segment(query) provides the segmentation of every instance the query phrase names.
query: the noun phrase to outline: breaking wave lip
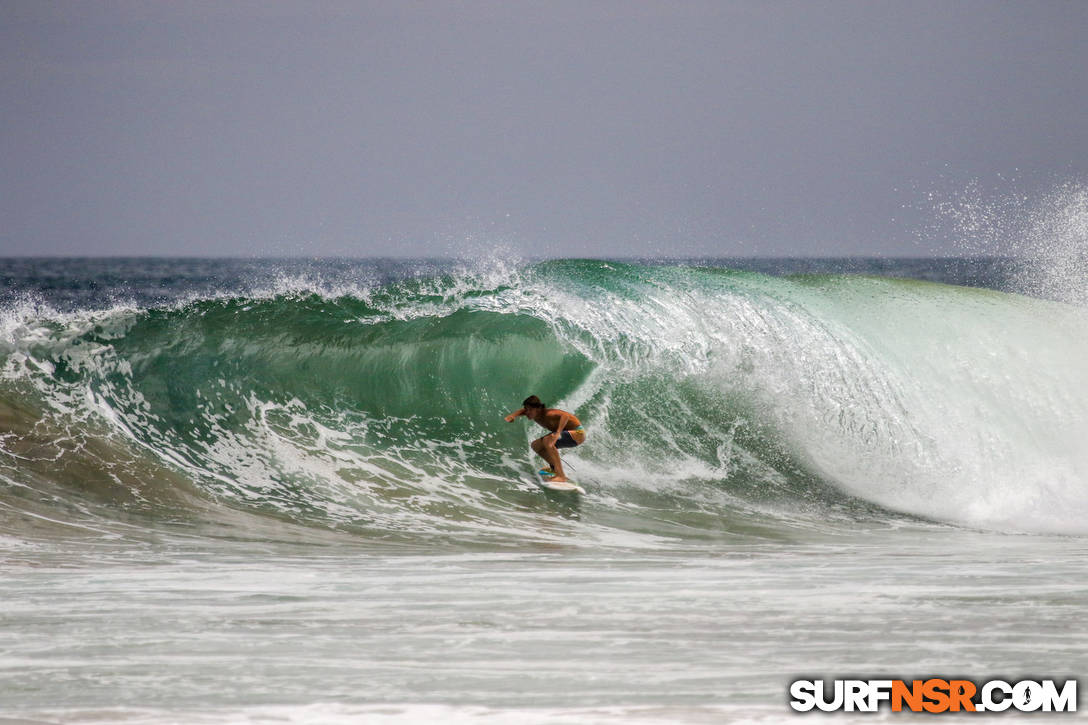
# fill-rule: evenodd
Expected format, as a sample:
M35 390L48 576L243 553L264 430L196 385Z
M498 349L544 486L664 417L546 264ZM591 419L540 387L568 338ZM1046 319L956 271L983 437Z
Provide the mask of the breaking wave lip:
M901 280L839 276L770 277L727 270L566 260L424 277L374 286L321 287L302 279L282 279L268 289L187 299L161 307L127 306L63 313L29 302L9 307L0 320L0 411L7 432L0 441L0 474L8 489L3 506L27 512L36 494L40 516L102 517L101 511L140 512L174 522L218 508L387 541L467 540L498 543L534 538L623 544L731 536L773 537L899 514L967 526L1019 532L1084 533L1088 510L1088 455L1080 444L1088 430L1087 373L1080 364L1088 350L1088 321L1078 308L997 292ZM593 495L579 505L561 505L560 526L540 527L541 495L531 488L525 429L500 420L530 391L578 412L589 423L592 444L576 452L574 473Z

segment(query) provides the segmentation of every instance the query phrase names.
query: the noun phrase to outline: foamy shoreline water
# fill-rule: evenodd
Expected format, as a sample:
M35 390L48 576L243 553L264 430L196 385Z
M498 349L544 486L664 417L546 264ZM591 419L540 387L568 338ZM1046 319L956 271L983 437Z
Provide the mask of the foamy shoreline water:
M363 722L441 714L468 721L513 718L532 712L531 721L605 722L627 717L698 722L713 715L730 722L773 715L769 705L785 702L788 682L800 676L900 676L967 672L974 677L1077 676L1086 663L1088 633L1070 625L1084 615L1083 544L1076 539L912 529L863 532L810 544L735 547L712 554L664 556L533 553L380 556L321 553L268 557L237 541L212 554L208 545L145 553L132 563L50 567L7 566L2 711L22 717L69 722L262 722L277 716L298 723L361 717Z

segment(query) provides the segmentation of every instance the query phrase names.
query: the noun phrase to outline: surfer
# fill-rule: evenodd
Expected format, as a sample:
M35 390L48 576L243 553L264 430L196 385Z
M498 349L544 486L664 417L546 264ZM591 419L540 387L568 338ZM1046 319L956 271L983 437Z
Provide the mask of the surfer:
M576 447L585 441L586 433L579 419L571 413L558 409L549 409L535 394L523 400L523 407L505 417L506 422L511 422L522 415L553 432L531 442L532 450L544 459L549 465L555 475L548 480L559 483L567 481L557 449Z

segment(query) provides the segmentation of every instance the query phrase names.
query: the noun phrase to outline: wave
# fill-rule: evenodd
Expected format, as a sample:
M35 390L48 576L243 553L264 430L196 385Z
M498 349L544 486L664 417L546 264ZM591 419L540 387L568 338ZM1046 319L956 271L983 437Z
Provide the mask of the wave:
M11 305L0 319L0 527L24 536L33 527L185 525L212 519L250 528L255 520L390 542L563 540L573 533L596 542L671 541L737 536L779 536L904 516L1006 531L1084 533L1088 502L1086 319L1080 308L1020 296L923 282L852 276L774 277L715 268L659 267L592 261L556 261L478 274L461 273L331 290L299 280L264 292L204 297L157 307L126 306L62 313L29 303ZM530 392L577 412L590 430L589 443L571 455L574 477L591 492L581 506L550 501L531 487L527 427L501 420ZM541 526L542 505L562 505L564 527Z

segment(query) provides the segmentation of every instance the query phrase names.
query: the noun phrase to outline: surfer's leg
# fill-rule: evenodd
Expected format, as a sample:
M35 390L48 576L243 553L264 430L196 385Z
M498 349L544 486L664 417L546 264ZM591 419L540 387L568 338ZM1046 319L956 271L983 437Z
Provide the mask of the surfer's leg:
M563 470L560 456L554 444L550 443L548 435L541 438L534 440L531 445L532 449L540 456L549 463L555 474L550 480L554 482L561 482L567 480Z

